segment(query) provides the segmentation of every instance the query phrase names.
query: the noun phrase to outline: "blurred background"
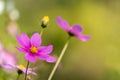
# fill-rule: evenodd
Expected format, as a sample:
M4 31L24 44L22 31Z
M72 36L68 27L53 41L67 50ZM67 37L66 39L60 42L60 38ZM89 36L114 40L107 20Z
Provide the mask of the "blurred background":
M16 64L22 64L26 65L27 62L24 58L24 54L22 54L16 50L15 46L18 46L18 44L15 37L16 35L22 33L26 33L30 36L35 32L40 32L41 30L41 20L43 16L47 15L50 17L50 21L42 36L42 45L54 44L54 50L52 54L58 57L69 35L56 24L55 20L57 16L60 16L65 19L69 22L71 26L76 23L81 24L84 28L83 34L92 35L92 39L86 42L81 41L76 38L72 38L69 45L64 57L63 58L61 63L52 80L120 80L120 37L119 39L120 33L120 0L23 0L25 1L19 0L0 0L0 41L4 46L5 49L9 52L17 55L18 59ZM34 78L34 80L47 80L48 77L54 65L54 63L52 64L37 60L38 61L34 64L29 65L32 67L37 66L38 68L37 73L39 75ZM0 80L15 80L17 73L11 74L4 73L0 68ZM7 78L6 75L10 75ZM22 80L22 75L21 78Z

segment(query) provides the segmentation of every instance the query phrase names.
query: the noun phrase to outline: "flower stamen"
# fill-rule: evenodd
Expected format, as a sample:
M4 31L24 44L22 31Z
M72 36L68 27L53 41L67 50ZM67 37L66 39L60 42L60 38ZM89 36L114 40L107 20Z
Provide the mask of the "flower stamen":
M34 54L36 54L38 51L38 49L34 46L33 45L30 49L30 52Z
M17 66L21 69L22 69L26 68L22 65Z

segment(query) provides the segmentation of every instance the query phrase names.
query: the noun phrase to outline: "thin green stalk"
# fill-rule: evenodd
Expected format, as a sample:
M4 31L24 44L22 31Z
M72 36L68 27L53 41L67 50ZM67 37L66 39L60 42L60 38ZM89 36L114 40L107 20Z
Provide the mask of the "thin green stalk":
M44 31L44 28L43 27L40 33L41 37Z
M64 55L65 52L68 46L70 39L70 37L69 37L63 48L59 57L55 65L48 78L48 80L51 80L59 64Z
M16 79L17 80L19 80L20 75L19 73Z
M26 67L25 79L23 80L27 80L27 73L29 65L29 60Z

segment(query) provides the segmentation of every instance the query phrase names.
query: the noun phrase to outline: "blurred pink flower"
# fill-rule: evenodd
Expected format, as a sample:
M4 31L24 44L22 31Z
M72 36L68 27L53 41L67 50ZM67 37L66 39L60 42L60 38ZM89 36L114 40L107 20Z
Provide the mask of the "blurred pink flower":
M20 31L18 26L16 22L10 22L8 25L7 29L8 33L12 36L16 36Z
M16 65L14 66L15 68L18 72L18 74L26 73L26 68L22 65ZM33 71L37 69L35 68L28 68L27 73L28 75L31 74L35 76L38 75Z
M63 19L62 19L59 15L56 19L57 24L63 29L68 32L70 36L75 36L76 37L82 41L86 41L90 39L92 37L85 35L82 34L83 29L80 25L76 24L72 26L74 27L70 27L69 23L65 20Z
M26 68L23 65L11 65L11 64L5 64L5 66L11 67L9 68L8 70L11 70L12 69L12 72L13 70L17 71L18 74L20 75L23 74L23 73L26 74ZM34 68L29 68L27 69L28 78L31 78L31 76L29 76L29 75L37 76L37 73L34 72L37 69L37 67L34 67ZM12 68L10 69L10 68Z
M9 66L8 65L15 65L17 60L15 55L13 55L4 50L2 44L0 42L0 65L6 72L10 72L10 68L11 70L14 69ZM7 65L6 65L6 64L7 64Z
M46 46L40 46L42 41L41 38L40 34L38 33L34 33L31 38L30 40L27 34L21 34L21 35L16 37L18 42L21 46L22 47L17 47L17 49L21 52L25 53L25 59L26 59L30 62L35 62L37 57L38 57L38 59L47 61L48 62L55 62L56 60L54 57L50 56L51 51L52 53L53 47L52 45Z

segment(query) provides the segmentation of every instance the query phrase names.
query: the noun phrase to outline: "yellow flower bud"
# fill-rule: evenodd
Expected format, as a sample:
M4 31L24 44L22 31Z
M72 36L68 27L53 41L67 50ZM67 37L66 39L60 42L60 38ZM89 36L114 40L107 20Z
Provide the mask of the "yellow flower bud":
M49 22L49 16L44 16L42 20L45 24Z
M44 16L42 20L42 24L40 25L44 28L48 26L47 25L49 21L49 16Z

